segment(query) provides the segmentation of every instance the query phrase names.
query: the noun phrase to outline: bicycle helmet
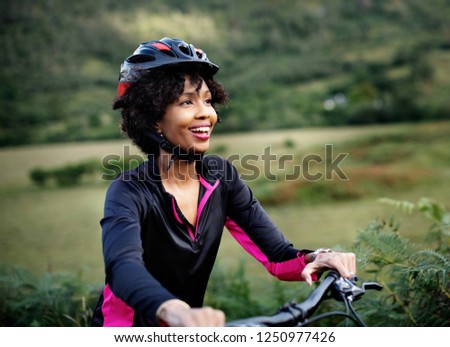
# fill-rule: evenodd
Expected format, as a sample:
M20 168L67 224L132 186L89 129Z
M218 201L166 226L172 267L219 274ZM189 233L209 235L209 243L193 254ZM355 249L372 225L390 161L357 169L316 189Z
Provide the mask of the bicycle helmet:
M121 66L118 89L118 95L122 96L131 83L139 78L143 71L163 67L188 67L212 76L219 70L219 67L211 62L203 51L182 40L164 37L160 40L149 41L141 43L131 56L127 57Z

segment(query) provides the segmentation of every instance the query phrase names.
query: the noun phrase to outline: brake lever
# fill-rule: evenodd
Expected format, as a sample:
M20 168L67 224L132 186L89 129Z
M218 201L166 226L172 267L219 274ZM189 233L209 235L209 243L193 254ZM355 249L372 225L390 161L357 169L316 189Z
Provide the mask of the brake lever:
M344 297L347 298L352 301L356 300L358 298L364 294L364 289L357 286L355 282L352 280L346 279L342 277L341 277L335 281L334 286L337 295L336 295L335 299L342 301Z
M342 301L344 297L351 301L355 301L359 299L364 294L366 290L371 290L373 289L378 291L382 290L382 285L375 282L367 282L363 283L361 287L356 285L357 278L355 277L351 279L346 279L341 277L335 281L334 286L336 294L335 297L338 300Z
M362 288L365 290L374 290L381 291L383 288L384 287L380 284L376 282L365 282L364 284L363 282Z

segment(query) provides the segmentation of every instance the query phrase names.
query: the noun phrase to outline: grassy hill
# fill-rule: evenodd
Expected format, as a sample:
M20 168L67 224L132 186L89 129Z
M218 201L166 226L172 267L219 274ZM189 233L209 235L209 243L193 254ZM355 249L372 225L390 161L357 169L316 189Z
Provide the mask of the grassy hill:
M331 129L303 129L245 134L216 135L212 150L228 158L235 153L242 157L249 154L261 156L268 145L276 156L291 154L296 160L310 154L323 155L325 144L334 144L334 157L341 153L349 153L340 166L349 180L334 179L311 182L300 179L288 182L281 180L270 181L262 177L248 182L269 213L290 240L301 247L335 246L348 247L361 228L374 218L389 219L392 208L379 203L377 199L384 196L416 202L423 195L450 206L448 182L450 160L448 149L450 138L450 122L372 126ZM108 154L123 155L127 141L107 141L103 142L32 146L0 150L0 160L5 166L1 174L0 197L0 216L2 220L0 242L3 246L0 258L0 265L19 265L38 273L63 271L78 272L91 282L101 283L103 279L99 221L102 215L103 201L108 182L99 180L100 172L89 175L79 185L71 187L59 187L55 185L40 187L33 185L29 178L30 170L37 166L48 169L93 159L99 161ZM226 232L218 260L226 270L232 268L245 259L251 277L268 280L265 271L245 254ZM413 216L405 219L402 231L420 243L427 225L424 221ZM275 170L279 162L273 160L273 172L282 176L282 170ZM313 166L314 172L324 170L323 166ZM291 173L292 166L286 164L285 170ZM254 163L263 167L264 162L259 160ZM234 164L242 171L241 161ZM132 155L140 155L136 150L131 150Z

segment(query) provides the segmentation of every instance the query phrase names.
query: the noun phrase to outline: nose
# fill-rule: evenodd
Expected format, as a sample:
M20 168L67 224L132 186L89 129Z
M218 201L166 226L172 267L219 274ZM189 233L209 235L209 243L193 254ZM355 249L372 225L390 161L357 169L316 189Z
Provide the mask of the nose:
M196 117L198 119L209 119L216 116L216 113L214 109L210 104L206 104L202 102L200 102L197 110Z
M206 119L210 119L211 117L211 115L210 114L202 113L198 113L196 116L197 119L202 119L202 120Z

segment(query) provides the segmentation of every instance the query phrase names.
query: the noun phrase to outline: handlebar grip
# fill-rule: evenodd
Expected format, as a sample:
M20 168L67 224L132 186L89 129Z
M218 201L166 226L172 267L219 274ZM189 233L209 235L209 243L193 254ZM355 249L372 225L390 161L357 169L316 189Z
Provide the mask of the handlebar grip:
M335 270L330 270L327 274L325 278L320 284L309 296L305 301L301 303L296 305L296 308L302 312L307 317L311 316L315 312L322 301L326 298L326 294L335 281L340 278L339 273Z

